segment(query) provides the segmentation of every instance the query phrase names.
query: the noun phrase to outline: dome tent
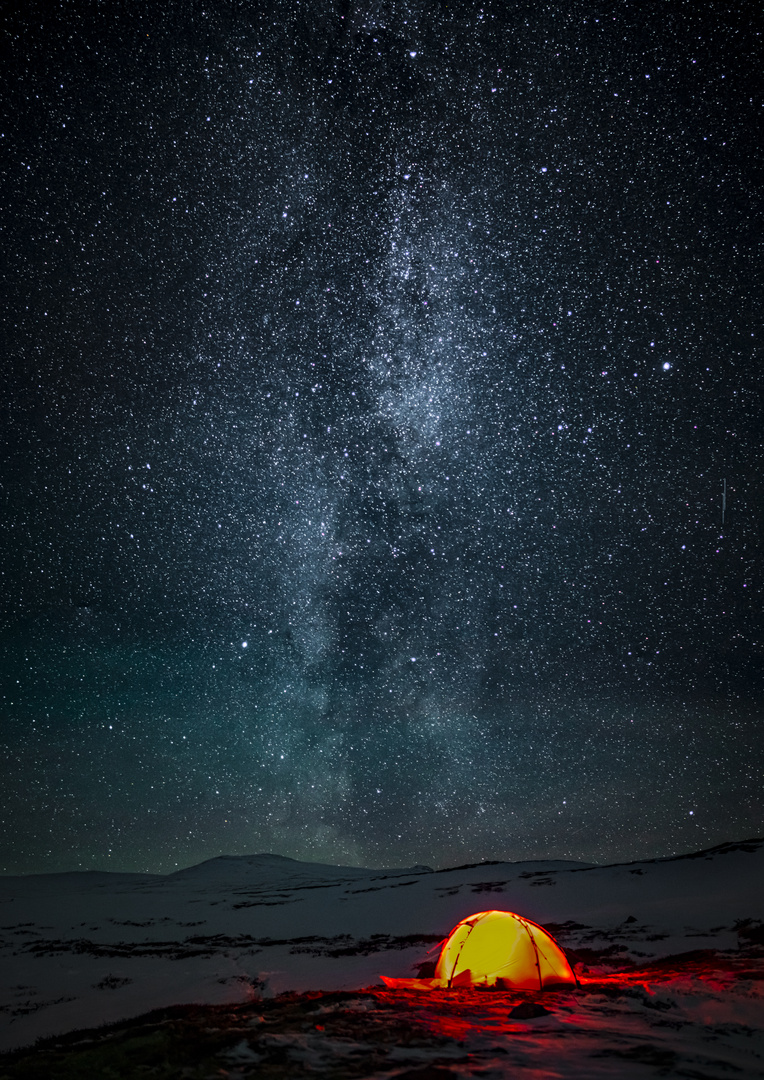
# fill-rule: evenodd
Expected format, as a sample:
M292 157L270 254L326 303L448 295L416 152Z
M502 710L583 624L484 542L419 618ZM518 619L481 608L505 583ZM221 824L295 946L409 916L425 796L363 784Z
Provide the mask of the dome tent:
M542 927L512 912L492 910L471 915L456 925L443 943L435 968L434 976L429 979L394 979L382 977L387 986L415 989L453 988L475 986L495 986L503 988L538 990L550 985L578 982L561 947Z

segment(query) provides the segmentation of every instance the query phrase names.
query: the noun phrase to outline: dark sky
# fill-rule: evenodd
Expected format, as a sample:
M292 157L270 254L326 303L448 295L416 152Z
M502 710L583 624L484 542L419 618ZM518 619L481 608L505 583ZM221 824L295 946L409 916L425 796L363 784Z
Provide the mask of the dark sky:
M219 854L270 851L301 858L382 866L556 856L600 861L662 855L762 832L764 648L761 545L764 507L761 305L762 22L758 3L535 3L414 0L39 4L6 5L2 38L2 513L0 872L65 869L168 870Z

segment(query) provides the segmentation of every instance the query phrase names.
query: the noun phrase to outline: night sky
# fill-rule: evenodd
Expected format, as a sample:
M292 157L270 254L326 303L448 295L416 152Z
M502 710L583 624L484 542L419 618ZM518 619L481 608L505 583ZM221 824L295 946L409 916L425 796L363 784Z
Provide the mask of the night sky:
M762 23L759 3L532 3L412 0L137 3L8 4L2 20L2 313L0 633L0 872L82 869L169 871L216 855L270 851L297 858L378 866L550 857L611 861L681 852L764 832L763 383L761 343Z

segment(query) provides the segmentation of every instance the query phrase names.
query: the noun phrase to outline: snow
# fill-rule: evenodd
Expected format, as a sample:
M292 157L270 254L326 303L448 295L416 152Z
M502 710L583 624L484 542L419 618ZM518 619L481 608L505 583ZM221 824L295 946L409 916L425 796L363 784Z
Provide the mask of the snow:
M304 863L272 855L218 858L171 875L76 873L0 879L0 1051L26 1046L40 1038L142 1015L153 1009L192 1003L223 1005L261 1001L263 1008L284 991L355 991L379 985L379 975L413 977L459 919L492 908L514 911L546 927L571 952L583 987L543 995L550 1014L525 1020L509 1018L509 1008L528 995L479 993L399 995L377 989L341 1005L342 1016L374 1017L395 1007L411 1011L432 1034L434 1045L385 1050L389 1067L421 1061L446 1063L468 1057L498 1070L522 1069L535 1076L647 1076L675 1061L712 1076L730 1070L737 1075L764 1075L764 911L764 842L757 839L680 857L601 867L569 862L491 863L437 871L422 867L381 870ZM236 1037L226 1051L230 1064L256 1063L278 1045L298 1062L327 1063L345 1057L362 1060L365 1046L358 1029L340 1039L328 1031L274 1031L258 1016L245 1028L258 1034ZM555 1072L538 1071L543 1047L565 1038L567 1063ZM315 1005L314 1018L332 1024L336 1007Z

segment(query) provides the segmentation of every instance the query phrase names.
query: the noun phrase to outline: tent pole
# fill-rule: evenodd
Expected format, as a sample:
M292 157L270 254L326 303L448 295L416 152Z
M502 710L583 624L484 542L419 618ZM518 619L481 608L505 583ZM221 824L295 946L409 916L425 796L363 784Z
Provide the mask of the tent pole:
M454 973L465 944L473 929L475 924L470 925L469 933L467 934L462 942L452 967L451 975L449 976L447 988L451 988L452 981L454 976Z
M540 967L539 952L534 938L525 920L520 919L527 932L531 941L534 951L539 980L539 989L543 991L543 985Z

